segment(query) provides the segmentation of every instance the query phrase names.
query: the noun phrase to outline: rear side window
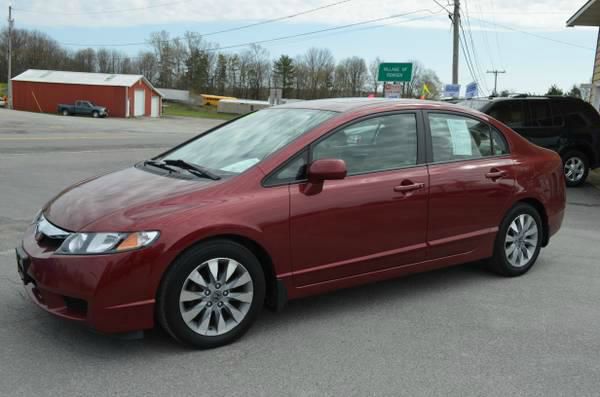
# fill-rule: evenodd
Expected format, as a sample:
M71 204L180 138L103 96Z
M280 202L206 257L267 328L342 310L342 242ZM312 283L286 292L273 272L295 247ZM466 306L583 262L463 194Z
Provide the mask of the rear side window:
M553 102L553 109L555 113L555 118L560 118L561 122L561 125L565 125L569 128L583 128L599 124L599 117L596 111L589 105L581 101L569 100L562 100Z
M492 151L494 156L504 155L509 154L509 151L507 142L503 135L496 129L492 128Z
M552 112L550 106L550 102L547 100L534 100L528 101L530 112L530 116L527 121L526 126L529 127L550 127L554 125Z
M474 119L456 115L430 113L428 117L431 133L433 157L433 162L441 162L474 159L506 154L508 153L508 146L502 134L485 123Z
M494 104L488 113L494 118L502 122L512 128L517 128L525 126L526 120L526 115L523 101L519 100L503 100Z

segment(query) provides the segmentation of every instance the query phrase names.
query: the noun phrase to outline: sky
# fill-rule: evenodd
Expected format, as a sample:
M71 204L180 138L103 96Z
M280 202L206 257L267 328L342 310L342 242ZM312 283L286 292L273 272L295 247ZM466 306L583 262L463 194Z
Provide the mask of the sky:
M148 47L144 44L151 32L165 30L173 37L192 31L204 34L205 39L225 47L328 29L334 30L293 38L261 43L274 59L283 53L293 56L303 53L311 47L325 47L330 49L337 60L354 55L370 60L379 57L387 62L402 62L417 60L436 72L443 83L451 83L452 37L451 24L446 11L442 7L451 8L450 0L315 0L105 0L101 1L57 0L13 0L15 27L41 30L73 50L87 46L114 48L133 55ZM469 69L463 55L460 61L460 82L463 86L475 80L480 81L483 95L492 91L495 80L488 70L506 70L506 74L499 75L498 90L544 94L553 83L567 90L575 84L587 83L591 79L598 28L567 28L565 23L587 0L462 0L465 45L472 49L473 73ZM263 22L295 14L299 15L231 32L217 32L259 22ZM0 0L0 19L6 20L9 0ZM229 52L242 50L244 46L223 50ZM357 24L343 29L334 29L348 24ZM324 7L311 13L305 11Z

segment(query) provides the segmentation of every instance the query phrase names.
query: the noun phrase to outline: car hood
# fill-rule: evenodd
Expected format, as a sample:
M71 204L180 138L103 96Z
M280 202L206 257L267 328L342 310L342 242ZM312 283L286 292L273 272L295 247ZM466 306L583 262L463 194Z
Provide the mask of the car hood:
M133 167L124 170L86 180L68 188L48 203L44 210L44 214L49 221L59 227L71 231L117 231L121 232L134 231L139 224L149 218L155 218L168 213L205 204L204 200L187 200L183 198L217 184L219 182L203 179L185 180L158 175Z

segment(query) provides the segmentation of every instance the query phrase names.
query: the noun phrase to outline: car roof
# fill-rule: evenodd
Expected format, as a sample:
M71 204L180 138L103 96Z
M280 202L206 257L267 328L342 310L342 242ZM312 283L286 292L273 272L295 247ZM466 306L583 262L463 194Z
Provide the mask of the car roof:
M369 109L376 111L381 108L389 108L397 104L399 108L439 108L464 110L464 108L450 103L415 99L399 99L377 98L334 98L330 99L325 99L302 101L294 102L282 105L276 106L275 109L312 109L338 112L343 113L365 109Z
M551 95L545 96L537 96L519 95L514 96L504 97L484 97L469 99L465 99L461 102L473 101L492 102L508 101L515 100L561 100L584 101L580 98L565 96L555 96Z

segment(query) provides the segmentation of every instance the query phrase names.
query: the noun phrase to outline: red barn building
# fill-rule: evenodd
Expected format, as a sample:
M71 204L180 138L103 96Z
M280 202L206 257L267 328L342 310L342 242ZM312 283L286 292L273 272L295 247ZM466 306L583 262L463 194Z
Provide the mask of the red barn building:
M39 70L30 69L12 79L13 105L14 109L34 112L55 113L59 104L72 104L78 100L88 100L99 106L107 107L110 117L139 117L143 116L160 117L162 108L162 95L143 75L129 75Z

